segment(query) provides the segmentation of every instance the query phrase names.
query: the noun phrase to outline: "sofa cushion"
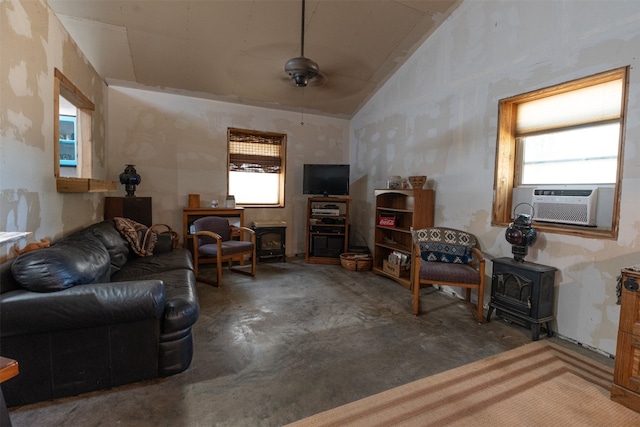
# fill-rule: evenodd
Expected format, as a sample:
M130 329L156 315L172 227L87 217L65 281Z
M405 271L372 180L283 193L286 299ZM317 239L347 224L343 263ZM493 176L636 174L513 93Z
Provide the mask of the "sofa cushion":
M151 274L157 274L180 269L193 269L193 263L191 253L185 249L178 249L170 252L159 253L149 257L134 257L119 271L111 277L111 281L119 281L134 280L144 278Z
M114 274L122 268L127 263L130 253L129 244L121 235L116 228L113 220L104 220L104 221L94 224L81 231L80 233L89 233L96 237L105 247L109 253L111 266L110 275Z
M26 253L16 258L12 265L12 273L16 281L23 287L34 292L53 292L69 288L76 285L105 282L109 282L110 266L109 253L100 241L89 235L75 235L72 237L66 238L49 247Z

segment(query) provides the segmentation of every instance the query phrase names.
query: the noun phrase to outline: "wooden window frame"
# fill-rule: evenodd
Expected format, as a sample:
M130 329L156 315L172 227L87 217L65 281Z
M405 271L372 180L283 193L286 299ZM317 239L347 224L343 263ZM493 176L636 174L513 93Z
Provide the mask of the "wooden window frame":
M112 191L116 189L116 181L99 180L92 178L92 115L95 108L94 103L79 90L59 69L55 68L54 73L54 115L53 119L54 163L54 175L58 192L101 192ZM77 129L76 141L77 147L77 177L60 177L60 151L59 138L60 134L59 121L60 100L61 96L76 107L77 115L76 123Z
M618 145L617 173L614 191L612 222L610 229L588 228L564 224L552 224L535 222L535 228L539 231L593 238L610 239L617 239L619 226L619 221L621 182L623 174L623 158L625 134L626 110L628 95L628 85L629 67L627 66L568 82L500 100L498 107L498 115L494 191L492 214L492 226L507 226L512 220L512 201L517 169L518 149L516 142L516 130L517 108L519 104L530 101L575 90L600 83L618 79L622 79L623 85L621 105L620 132L620 137Z
M277 138L281 140L280 147L280 172L278 173L279 179L279 187L278 202L271 204L257 204L238 203L239 206L248 207L258 207L262 208L267 207L272 207L281 208L285 206L285 192L286 170L286 147L287 135L282 133L259 131L235 128L228 128L227 133L227 194L229 194L229 174L231 171L231 141L232 135L240 134L245 135L261 137L272 139Z

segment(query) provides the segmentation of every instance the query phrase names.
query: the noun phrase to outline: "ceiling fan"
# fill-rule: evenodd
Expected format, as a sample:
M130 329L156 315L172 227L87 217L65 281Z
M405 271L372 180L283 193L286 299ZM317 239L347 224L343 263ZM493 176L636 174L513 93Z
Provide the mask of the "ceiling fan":
M310 81L320 75L319 65L314 61L304 56L304 37L305 15L305 0L302 0L301 40L301 55L297 57L288 60L285 64L284 70L294 82L297 87L306 87Z

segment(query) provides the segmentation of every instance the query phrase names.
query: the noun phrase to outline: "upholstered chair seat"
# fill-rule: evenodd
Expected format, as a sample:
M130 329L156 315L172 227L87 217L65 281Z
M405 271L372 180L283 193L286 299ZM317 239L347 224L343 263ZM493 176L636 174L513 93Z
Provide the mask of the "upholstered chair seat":
M251 242L239 241L233 241L231 240L222 242L222 255L230 255L242 253L253 250L253 245ZM218 246L214 243L199 245L198 251L200 256L204 256L217 257L218 253Z
M479 275L477 270L470 266L465 264L452 264L436 262L429 263L425 262L421 262L420 269L420 279L436 282L460 282L478 286L480 281Z

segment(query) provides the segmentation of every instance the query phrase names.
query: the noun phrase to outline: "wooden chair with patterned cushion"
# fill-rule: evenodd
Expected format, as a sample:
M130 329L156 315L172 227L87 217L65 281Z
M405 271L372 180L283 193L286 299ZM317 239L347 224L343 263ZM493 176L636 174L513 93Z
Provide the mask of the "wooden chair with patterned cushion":
M227 218L212 216L200 218L193 222L194 231L193 236L193 242L194 270L197 280L220 287L222 282L222 263L228 262L230 271L255 276L257 259L256 254L256 240L254 230L246 227L231 226ZM199 265L208 263L216 263L217 282L199 276ZM234 268L234 261L243 264L246 255L251 256L251 267L250 271ZM232 231L239 236L240 240L232 239Z
M420 285L436 285L466 288L466 301L478 323L483 323L483 308L485 277L485 260L477 245L477 240L472 234L459 230L440 227L433 227L412 231L414 244L414 261L412 282L413 296L413 313L417 316L420 312ZM477 289L477 303L475 307L471 302L471 289Z

